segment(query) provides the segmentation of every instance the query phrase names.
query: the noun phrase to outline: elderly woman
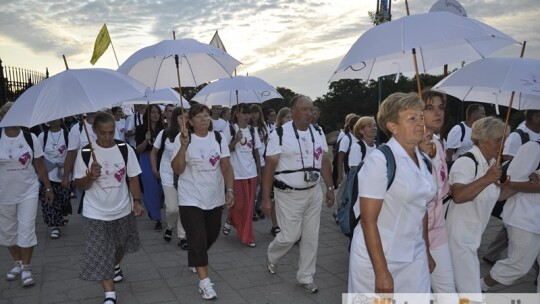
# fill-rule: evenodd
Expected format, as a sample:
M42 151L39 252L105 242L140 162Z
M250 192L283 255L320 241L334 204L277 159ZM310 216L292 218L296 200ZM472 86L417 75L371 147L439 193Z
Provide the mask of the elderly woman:
M394 93L385 99L380 108L378 115L379 127L391 138L387 145L395 161L395 173L393 182L388 189L387 156L380 150L375 150L365 159L364 164L359 173L358 192L361 211L361 222L355 229L351 245L350 256L348 293L430 293L429 271L434 267L428 250L427 227L427 204L435 195L436 187L425 155L420 152L417 146L424 138L422 111L424 107L417 94Z
M431 157L433 168L433 174L437 188L437 194L428 205L428 224L429 250L437 266L431 274L431 286L439 303L458 303L459 299L456 293L452 263L445 225L443 206L443 200L447 195L449 191L448 174L447 164L445 159L446 155L442 141L437 135L444 124L444 120L446 104L446 95L432 90L425 90L422 95L422 100L425 106L423 111L425 128L427 133L426 140L420 145L422 150Z
M181 220L186 232L186 236L188 244L188 266L199 274L199 292L203 299L209 300L218 298L208 274L208 250L217 239L221 225L222 207L225 203L228 208L234 207L234 178L233 169L230 162L230 154L228 145L222 137L220 132L212 131L211 126L210 110L206 105L196 104L189 109L189 134L185 129L175 142L175 151L178 151L172 161L172 166L175 173L179 175L178 186L178 201Z
M366 159L364 158L377 148L375 141L377 134L377 124L374 117L369 116L365 116L358 119L354 126L352 131L354 137L358 139L358 141L356 144L352 144L350 150L348 158L348 166L351 168L359 165L362 160Z
M14 281L20 277L23 286L29 286L35 283L30 266L33 248L37 243L35 224L37 212L39 186L38 177L44 185L45 199L48 204L53 204L54 197L43 158L43 150L35 135L22 131L19 126L1 128L0 133L0 245L8 247L14 263L13 267L6 275L7 281ZM0 122L13 103L8 101L0 110Z
M91 157L90 152L87 146L78 152L74 170L74 180L80 190L85 191L82 203L82 218L85 241L85 248L79 277L84 280L93 281L100 281L105 294L104 304L114 304L117 300L114 284L123 280L123 275L119 264L125 253L137 251L140 247L140 242L137 229L135 217L143 214L138 176L141 172L135 153L131 147L123 142L114 141L115 129L115 120L112 115L102 112L95 117L93 124L93 130L97 138L92 144L95 158Z
M456 288L459 293L477 294L469 298L474 301L481 301L480 268L477 252L480 245L482 234L488 222L493 208L497 200L506 198L506 196L497 185L501 174L501 167L494 164L501 141L505 138L504 124L499 118L487 117L478 120L472 125L471 136L473 147L467 154L457 159L450 170L449 181L453 197L449 204L447 213L446 224L447 233L456 283Z

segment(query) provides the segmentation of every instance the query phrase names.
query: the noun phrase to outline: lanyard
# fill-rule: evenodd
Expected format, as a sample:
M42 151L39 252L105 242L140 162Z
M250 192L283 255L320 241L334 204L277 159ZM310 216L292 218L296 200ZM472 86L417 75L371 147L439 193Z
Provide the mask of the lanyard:
M301 159L302 165L302 169L306 169L304 165L303 156L301 145L299 138L299 135L296 127L293 121L292 125L295 135L299 145ZM314 163L315 157L315 142L313 133L311 129L312 128L308 126L309 132L310 130L311 139L313 146L313 152L312 159L313 163L312 164L312 168L315 168L315 161Z

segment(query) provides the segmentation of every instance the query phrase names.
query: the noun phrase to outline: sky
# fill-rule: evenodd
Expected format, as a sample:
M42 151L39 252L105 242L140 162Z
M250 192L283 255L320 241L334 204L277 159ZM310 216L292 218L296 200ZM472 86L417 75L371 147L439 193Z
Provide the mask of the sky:
M376 9L377 0L134 0L90 0L86 1L68 0L0 0L0 58L5 66L11 66L44 72L47 67L51 76L66 69L61 55L65 54L70 68L89 68L95 39L102 25L106 23L120 64L138 49L171 38L174 30L177 38L192 38L208 44L217 29L228 53L243 63L237 70L238 74L260 77L274 86L286 87L298 93L307 95L314 99L328 92L328 81L351 46L365 31L372 27L368 12ZM505 0L460 0L468 16L488 24L509 35L520 42L527 41L525 57L540 59L540 2L536 0L509 1ZM408 0L411 14L427 13L436 0ZM94 66L114 69L118 68L113 51L110 47ZM392 4L392 20L405 16L405 0L389 0ZM491 56L519 56L521 47L517 44L496 52ZM442 72L437 70L431 73L438 74Z

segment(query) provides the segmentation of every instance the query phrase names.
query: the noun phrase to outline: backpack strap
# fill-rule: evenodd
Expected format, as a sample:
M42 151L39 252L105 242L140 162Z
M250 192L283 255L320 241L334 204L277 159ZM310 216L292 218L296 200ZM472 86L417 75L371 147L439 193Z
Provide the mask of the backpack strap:
M234 125L230 124L229 123L229 128L231 136L231 142L233 138L234 140L235 134L236 136L236 131L234 127Z
M464 122L460 122L459 125L461 129L461 135L460 142L463 142L464 141L465 133L465 126Z
M478 163L473 153L471 152L467 152L463 154L459 157L467 157L473 160L475 164L475 176L476 178L478 167Z
M395 158L393 154L393 153L388 145L384 144L376 148L379 150L383 153L386 159L387 177L388 177L387 186L387 190L390 188L393 182L395 175L396 169L396 165Z
M43 149L45 149L47 142L48 139L48 135L50 131L46 131L45 133L44 131L43 144Z
M275 129L277 133L279 140L279 145L282 146L283 129L282 126L280 126Z
M361 138L360 140L356 143L360 146L362 155L361 160L362 161L364 160L366 155L366 151L367 149L365 144Z
M322 131L320 127L320 126L312 124L313 128L318 132L321 137L322 135Z
M69 139L69 131L68 131L64 129L62 129L65 142L66 148L68 147Z
M33 142L32 134L28 132L24 131L22 131L23 133L23 135L27 143L30 147L32 151L32 153L34 153L34 149Z
M521 129L516 129L514 132L518 133L520 137L522 145L530 141L530 137L528 133L527 133Z
M220 148L220 153L222 152L221 150L221 146L222 138L221 133L218 131L214 131L215 138L218 143L218 144Z

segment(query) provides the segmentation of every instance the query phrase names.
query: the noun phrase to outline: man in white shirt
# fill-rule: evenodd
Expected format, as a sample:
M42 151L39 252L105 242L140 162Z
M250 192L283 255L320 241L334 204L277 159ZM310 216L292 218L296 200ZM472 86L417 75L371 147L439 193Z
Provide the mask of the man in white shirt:
M451 162L455 161L458 157L466 152L472 148L473 144L471 138L471 128L473 123L479 119L485 117L485 110L482 104L472 104L468 106L466 113L466 120L461 122L453 127L448 134L447 139L447 145L446 158L447 162Z
M296 279L307 293L316 293L318 289L313 280L316 268L316 262L321 206L324 200L329 208L334 204L334 191L328 191L323 199L321 188L317 186L322 175L328 190L333 190L330 161L327 156L328 147L324 143L320 135L311 125L313 113L313 103L307 96L294 96L291 101L292 121L284 124L281 129L277 129L271 133L267 146L266 163L263 175L262 192L262 210L269 217L272 207L270 193L274 189L275 209L281 231L269 246L267 254L267 270L272 274L276 274L278 261L285 255L300 238L300 254Z
M227 129L229 124L224 120L220 118L222 109L222 105L213 105L211 109L211 115L213 130L224 133L226 129Z
M526 110L524 114L525 115L525 119L524 123L520 124L514 132L510 133L505 142L503 153L503 160L511 160L515 155L518 150L522 145L528 141L532 141L540 139L540 110Z

